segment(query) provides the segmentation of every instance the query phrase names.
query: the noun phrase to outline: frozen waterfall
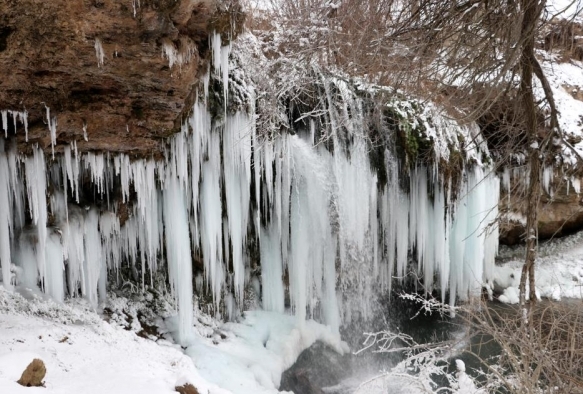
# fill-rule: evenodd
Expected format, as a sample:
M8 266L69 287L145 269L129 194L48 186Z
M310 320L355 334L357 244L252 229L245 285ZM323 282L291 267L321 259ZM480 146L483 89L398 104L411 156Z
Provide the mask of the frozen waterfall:
M336 330L342 323L358 317L369 318L373 309L371 293L391 288L392 281L404 278L411 269L421 278L428 291L439 287L443 299L466 299L480 290L482 284L489 276L497 251L498 235L496 221L500 180L479 162L464 169L458 185L440 177L438 167L416 166L407 175L391 149L385 149L383 167L387 182L378 181L378 168L372 167L362 117L330 112L332 132L324 133L314 121L305 132L267 137L257 135L254 116L242 111L213 118L202 96L197 99L180 133L170 138L165 161L131 160L127 155L92 152L78 153L74 142L64 147L63 153L46 158L41 149L34 147L32 156L22 158L8 140L0 139L0 262L4 286L23 285L46 292L58 301L81 294L95 306L105 297L106 282L127 266L142 286L153 286L152 274L160 269L167 269L171 290L177 300L180 325L179 338L187 338L192 322L194 273L197 277L197 290L210 292L216 312L242 305L248 288L258 292L264 309L283 312L289 294L289 305L300 320L315 316ZM225 82L228 57L214 40L216 71ZM10 116L24 122L21 113L2 111L2 126L6 132ZM204 264L204 280L193 270L192 257L198 256ZM361 107L355 97L349 98L345 85L340 86L352 112ZM342 127L351 134L350 142L333 130ZM327 134L327 144L318 144L317 136ZM57 124L50 123L51 140ZM259 253L249 252L253 242Z

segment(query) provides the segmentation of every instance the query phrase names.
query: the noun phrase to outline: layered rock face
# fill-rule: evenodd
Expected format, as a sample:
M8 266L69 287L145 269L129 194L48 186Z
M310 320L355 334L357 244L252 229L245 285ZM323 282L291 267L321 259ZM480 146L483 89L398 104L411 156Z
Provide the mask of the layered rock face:
M25 143L24 124L17 123L16 137L20 151L26 151L31 142L50 150L51 141L48 124L56 119L56 150L76 139L79 150L101 150L130 152L142 155L158 152L165 137L179 129L182 118L191 106L195 85L206 68L204 60L208 51L209 25L218 10L214 0L3 0L0 6L0 110L27 111L29 145ZM9 121L8 134L14 132L13 122Z
M559 237L579 231L583 228L583 196L567 180L558 183L552 194L544 193L541 197L538 216L539 216L538 235L541 240ZM507 194L501 197L500 208L502 212L506 212L510 206L510 213L503 215L500 221L500 242L507 245L516 245L524 240L526 221L526 205L523 199L512 194L509 198Z

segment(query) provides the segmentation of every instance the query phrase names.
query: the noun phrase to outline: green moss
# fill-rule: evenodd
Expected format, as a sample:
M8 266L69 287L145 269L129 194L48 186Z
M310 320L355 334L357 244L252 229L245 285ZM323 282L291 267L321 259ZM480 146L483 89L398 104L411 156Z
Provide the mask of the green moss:
M217 120L221 120L224 116L225 109L223 89L223 84L221 80L217 78L212 78L209 87L209 93L207 99L207 106L213 118Z
M420 121L419 114L421 111L420 104L414 101L395 101L387 103L383 113L386 123L390 130L394 132L396 139L397 153L402 161L409 168L420 160L428 160L433 158L433 140L427 137L427 131L423 122Z
M372 169L374 169L377 175L378 185L379 188L383 188L387 184L388 180L388 176L385 163L385 147L381 144L375 144L369 152L369 158L370 164Z

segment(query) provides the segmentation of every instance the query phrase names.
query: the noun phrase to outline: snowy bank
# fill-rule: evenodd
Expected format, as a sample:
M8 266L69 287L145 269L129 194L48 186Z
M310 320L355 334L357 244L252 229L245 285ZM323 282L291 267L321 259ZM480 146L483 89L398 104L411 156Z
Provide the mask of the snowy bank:
M35 298L29 301L17 294L9 292L0 286L0 392L14 394L25 393L70 394L74 393L101 394L131 393L152 394L173 393L178 379L184 376L202 392L227 393L202 379L197 372L191 359L183 354L178 347L168 342L155 342L138 337L135 333L103 321L82 303L61 305ZM45 388L25 388L16 383L23 371L33 358L40 358L46 366Z
M554 240L541 244L539 256L535 265L536 290L540 297L558 301L565 298L583 299L583 232L578 233L564 238ZM494 285L503 290L503 294L499 297L500 301L507 303L518 303L518 289L524 257L524 246L511 248L507 247L500 247L500 258L504 261L504 265L497 265L494 270Z
M206 316L198 316L193 343L184 354L180 346L163 339L156 342L139 337L135 332L116 324L103 321L86 302L77 299L69 301L64 305L34 297L29 300L0 286L0 393L20 394L25 393L70 394L74 393L101 394L131 393L150 394L174 393L175 386L189 381L203 394L277 393L282 373L295 362L300 353L319 339L340 352L348 351L347 346L328 328L311 320L299 325L296 318L276 313L257 311L247 312L241 323L230 323L222 325ZM16 383L25 368L35 357L45 361L47 369L45 380L46 388L24 388ZM206 333L200 321L205 319L208 324ZM219 330L207 329L213 323ZM221 336L215 335L218 330Z

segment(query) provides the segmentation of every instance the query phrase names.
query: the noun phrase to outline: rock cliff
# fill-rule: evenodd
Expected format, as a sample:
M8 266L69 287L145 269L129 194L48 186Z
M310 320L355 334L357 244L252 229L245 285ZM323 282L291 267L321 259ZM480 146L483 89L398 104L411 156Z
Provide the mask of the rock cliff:
M212 0L5 0L0 3L0 78L0 110L27 111L28 142L35 142L45 150L50 149L51 141L48 124L57 119L56 149L76 139L80 151L95 150L120 151L148 155L158 152L165 137L180 129L180 121L191 106L195 86L206 69L206 60L209 50L209 34L222 28L226 39L234 25L220 20L239 12L235 1L227 7ZM19 150L26 151L31 144L24 144L26 138L23 124L18 123L16 133ZM14 132L13 122L9 122L8 135Z

